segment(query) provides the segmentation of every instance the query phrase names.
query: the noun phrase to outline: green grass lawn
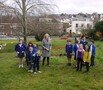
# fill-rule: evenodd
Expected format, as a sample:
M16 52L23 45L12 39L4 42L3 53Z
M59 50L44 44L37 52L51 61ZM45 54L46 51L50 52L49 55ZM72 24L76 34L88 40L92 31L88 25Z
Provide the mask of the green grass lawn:
M41 69L42 73L40 74L35 75L27 72L27 68L26 63L24 68L18 68L18 59L15 57L17 53L13 52L14 49L13 45L18 41L14 41L14 44L11 43L11 41L7 41L7 45L7 46L10 50L11 51L7 53L6 51L0 53L0 90L103 90L103 42L96 42L97 50L95 61L96 62L96 66L90 68L90 72L89 73L77 72L73 65L70 67L66 66L67 61L66 57L52 56L51 59L51 67L43 66L41 66ZM63 40L55 39L57 40L53 40L53 45L52 54L57 54L64 53L64 47L66 42ZM36 42L40 45L41 45L41 42ZM0 41L2 43L6 42L6 41ZM73 59L73 64L75 64L75 62ZM83 68L83 72L84 70L86 68ZM62 49L58 49L61 48L62 46ZM7 48L6 49L7 51Z

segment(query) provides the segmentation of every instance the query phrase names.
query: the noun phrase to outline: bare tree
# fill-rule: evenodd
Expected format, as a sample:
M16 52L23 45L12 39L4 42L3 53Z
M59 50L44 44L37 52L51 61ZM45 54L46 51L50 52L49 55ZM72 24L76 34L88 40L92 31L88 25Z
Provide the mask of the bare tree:
M14 5L16 6L12 8L14 8L15 12L16 15L19 20L19 21L21 24L23 32L24 41L27 42L27 20L28 16L32 15L30 16L32 16L40 14L43 14L43 12L47 12L45 13L52 12L50 11L54 9L52 8L56 5L52 4L49 4L45 2L42 0L13 0L14 2L13 7Z

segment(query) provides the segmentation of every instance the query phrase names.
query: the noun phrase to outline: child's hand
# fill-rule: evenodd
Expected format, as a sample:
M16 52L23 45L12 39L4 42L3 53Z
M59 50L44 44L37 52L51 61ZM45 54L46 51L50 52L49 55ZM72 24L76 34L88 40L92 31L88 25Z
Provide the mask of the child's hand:
M48 50L50 49L46 48L47 51L50 51Z
M35 56L35 54L32 55Z
M21 52L24 53L24 51Z
M16 53L19 54L19 52Z

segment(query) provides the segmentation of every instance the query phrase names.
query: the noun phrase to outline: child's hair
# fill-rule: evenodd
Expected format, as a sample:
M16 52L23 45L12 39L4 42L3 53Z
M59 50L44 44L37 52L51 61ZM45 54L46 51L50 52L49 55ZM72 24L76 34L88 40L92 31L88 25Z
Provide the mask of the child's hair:
M33 46L33 44L34 43L30 42L29 41L28 46Z
M86 35L82 35L80 39L83 39L85 36Z
M71 42L71 40L69 39L67 39L67 42Z
M19 41L19 42L24 40L20 38Z
M76 39L75 42L76 43L80 42Z
M19 44L22 43L24 43L23 39L19 39Z

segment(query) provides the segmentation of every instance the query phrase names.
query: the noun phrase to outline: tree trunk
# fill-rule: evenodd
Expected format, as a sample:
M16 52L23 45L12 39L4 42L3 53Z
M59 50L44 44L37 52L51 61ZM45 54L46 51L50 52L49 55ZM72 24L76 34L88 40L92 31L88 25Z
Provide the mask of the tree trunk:
M23 27L23 31L24 33L23 34L24 42L27 43L27 28L25 27Z
M22 16L23 20L22 18L23 22L22 20L23 26L23 32L24 42L27 43L27 26L26 13L26 0L22 0L22 8L23 6L22 13L23 15Z

